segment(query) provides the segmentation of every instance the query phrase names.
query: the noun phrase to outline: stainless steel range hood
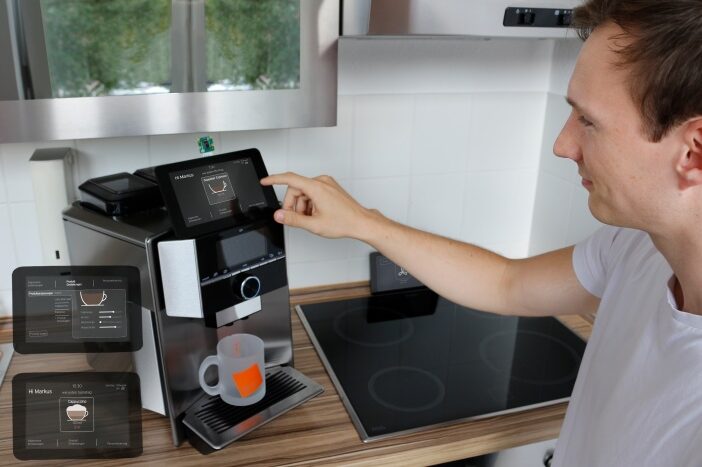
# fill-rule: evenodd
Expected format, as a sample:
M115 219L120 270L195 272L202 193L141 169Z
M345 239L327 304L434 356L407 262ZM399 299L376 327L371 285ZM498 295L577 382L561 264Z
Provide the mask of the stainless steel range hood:
M575 37L574 33L569 27L572 9L582 2L580 0L344 0L343 11L343 35L370 38L407 36L416 37L455 36L537 38L560 38Z

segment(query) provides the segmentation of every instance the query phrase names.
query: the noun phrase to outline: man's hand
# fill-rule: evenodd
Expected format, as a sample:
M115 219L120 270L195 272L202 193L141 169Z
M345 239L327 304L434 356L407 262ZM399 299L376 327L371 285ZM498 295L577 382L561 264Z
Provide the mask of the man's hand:
M472 308L509 315L536 316L595 312L599 301L581 286L572 267L573 246L523 260L511 260L479 247L405 226L386 218L376 211L367 209L359 204L330 177L322 176L311 179L292 173L268 176L260 181L264 185L284 184L288 186L282 209L275 212L275 220L288 226L301 227L311 232L328 238L351 237L368 243L440 295L456 303Z
M265 186L276 185L287 185L287 189L281 209L275 212L274 217L277 222L294 227L300 227L315 234L329 238L349 237L363 240L374 221L380 217L377 211L366 209L356 201L330 176L322 175L312 179L290 172L273 175L261 179L261 184Z

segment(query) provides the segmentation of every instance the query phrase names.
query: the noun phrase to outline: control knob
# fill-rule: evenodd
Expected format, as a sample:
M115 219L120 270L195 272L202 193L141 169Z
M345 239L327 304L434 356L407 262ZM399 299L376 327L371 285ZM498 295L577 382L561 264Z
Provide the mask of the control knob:
M240 274L236 276L233 285L233 289L235 293L245 300L251 299L255 297L260 293L261 285L260 279L257 276L248 274Z

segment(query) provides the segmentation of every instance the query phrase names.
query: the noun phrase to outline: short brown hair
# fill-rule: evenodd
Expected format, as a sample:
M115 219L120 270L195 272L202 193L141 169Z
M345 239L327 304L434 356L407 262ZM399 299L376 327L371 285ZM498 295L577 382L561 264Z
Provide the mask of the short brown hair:
M702 0L586 0L584 4L573 11L573 25L582 39L586 40L594 29L602 24L612 22L625 30L626 44L615 49L621 60L618 65L629 66L632 78L630 89L634 100L640 107L645 133L651 141L657 142L673 128L691 118L702 115Z

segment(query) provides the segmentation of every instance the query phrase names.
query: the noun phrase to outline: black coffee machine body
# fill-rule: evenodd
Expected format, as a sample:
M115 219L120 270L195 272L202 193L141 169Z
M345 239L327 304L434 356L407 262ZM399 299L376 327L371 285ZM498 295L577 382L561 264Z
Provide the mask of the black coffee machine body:
M221 400L203 393L198 380L198 368L206 356L216 354L217 343L225 336L238 333L254 334L264 340L267 375L267 395L261 403L259 418L264 423L321 392L321 387L292 368L293 360L290 304L282 226L273 221L272 212L279 205L272 190L258 191L258 179L266 174L258 150L248 150L156 168L159 186L175 179L174 186L161 187L167 209L153 209L120 217L112 217L75 202L63 214L71 261L75 265L130 265L138 267L141 274L143 347L132 354L133 368L141 377L143 407L165 415L170 419L174 444L179 446L186 438L203 452L221 448L251 430L251 426L226 407L217 407ZM269 376L283 370L286 375L274 377L284 385L297 388L294 394L266 403L270 389ZM207 411L232 412L231 420L217 419L215 427ZM217 377L213 371L206 377L211 381ZM200 196L201 204L191 203ZM180 179L188 182L178 186Z

